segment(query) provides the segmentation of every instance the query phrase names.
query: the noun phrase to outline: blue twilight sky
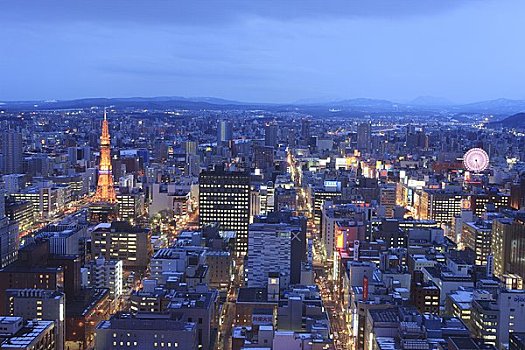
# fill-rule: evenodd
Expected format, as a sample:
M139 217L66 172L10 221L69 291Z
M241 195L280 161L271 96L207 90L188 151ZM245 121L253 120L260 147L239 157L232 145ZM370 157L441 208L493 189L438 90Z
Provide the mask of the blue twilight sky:
M443 97L456 102L465 102L502 97L525 98L525 1L517 0L249 0L0 0L0 100L65 99L88 97L161 96L211 96L245 101L286 102L307 98L338 99L360 97L383 98L404 102L422 95Z

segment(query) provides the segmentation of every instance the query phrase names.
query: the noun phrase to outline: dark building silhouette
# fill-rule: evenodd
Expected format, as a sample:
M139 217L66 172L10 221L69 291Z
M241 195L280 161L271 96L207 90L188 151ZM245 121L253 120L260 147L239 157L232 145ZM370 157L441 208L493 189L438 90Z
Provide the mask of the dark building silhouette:
M218 170L201 172L199 179L199 222L201 227L218 222L222 230L235 231L237 236L235 246L235 250L238 255L243 255L247 252L248 228L250 217L250 179L249 174L242 172L233 172L220 169Z

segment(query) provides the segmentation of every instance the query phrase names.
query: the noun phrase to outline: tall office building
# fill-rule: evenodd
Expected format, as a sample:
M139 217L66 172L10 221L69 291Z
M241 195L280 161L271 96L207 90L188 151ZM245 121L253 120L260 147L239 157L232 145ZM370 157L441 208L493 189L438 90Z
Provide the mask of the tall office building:
M249 174L241 172L232 172L221 169L212 171L202 171L199 177L199 222L201 227L219 222L222 230L236 231L236 238L235 249L237 255L243 255L247 252L248 234L248 228L250 217L250 179Z
M300 235L301 229L287 224L277 224L255 223L250 225L248 241L248 260L245 269L245 274L247 277L247 287L267 287L269 275L275 273L279 274L282 289L288 287L291 273L292 237Z
M3 185L7 195L18 193L26 187L26 183L27 179L25 175L23 174L10 174L2 176Z
M495 295L492 300L473 300L470 307L471 315L471 330L473 337L483 340L487 344L494 345L496 349L503 349L508 348L509 339L509 335L515 332L525 332L525 305L523 301L525 297L525 290L506 290L504 289Z
M146 313L133 315L124 313L113 314L110 319L101 322L96 326L95 349L123 349L127 348L134 349L166 349L189 350L198 348L197 327L196 322L186 322L170 318L169 314Z
M303 216L294 216L292 211L284 211L270 212L262 216L256 216L254 219L254 224L257 223L271 228L272 226L276 229L283 226L291 232L290 243L290 264L289 283L292 285L301 283L301 277L303 269L303 264L308 261L307 236L307 218ZM252 226L252 228L256 228L256 226Z
M466 247L473 251L475 255L475 265L480 266L486 266L487 264L488 258L491 253L492 235L492 222L480 220L476 222L464 222L462 231L461 240L465 247Z
M525 207L525 174L522 174L519 179L517 183L511 185L511 194L509 206L518 210Z
M311 124L311 121L308 119L304 119L302 120L301 129L301 138L306 141L308 141L310 137L311 132L310 128Z
M230 121L222 120L218 122L217 129L217 144L226 143L233 139L232 124Z
M525 262L523 258L525 255L525 229L525 217L517 216L513 218L504 218L494 220L492 226L492 254L494 258L494 273L498 278L506 274L515 274L525 279Z
M5 301L8 305L8 311L10 316L15 316L22 317L26 320L35 320L39 321L44 320L53 321L55 324L54 330L57 348L55 349L60 350L64 349L65 339L65 294L59 291L40 289L8 289L6 292L6 299Z
M68 160L70 164L74 166L78 164L81 165L88 165L91 159L91 148L88 146L83 146L81 147L69 147L67 151L68 151Z
M274 151L273 147L269 146L254 146L254 160L253 164L255 167L264 171L268 170L272 170L274 163Z
M4 219L6 217L5 204L5 199L6 191L2 188L0 188L0 220Z
M88 264L89 274L89 286L95 288L105 288L109 289L111 300L117 300L122 295L123 289L123 260L106 260L102 255Z
M272 147L276 147L278 143L278 128L277 124L269 123L265 125L265 146Z
M370 152L371 150L371 124L368 120L368 122L360 123L357 128L357 149L362 152Z
M5 200L4 191L0 189L0 268L3 268L12 263L16 260L18 256L19 238L19 233L18 224L15 222L10 222L5 213Z
M112 260L119 260L123 261L123 268L127 271L131 270L141 272L147 269L152 252L151 241L151 231L148 229L144 229L131 225L127 222L121 221L114 221L111 223L102 223L96 226L91 233L92 243L92 256L96 258L99 257L104 257L107 261Z
M99 202L116 203L116 193L114 187L110 150L110 140L109 125L107 119L106 111L104 111L104 118L102 124L102 133L100 137L100 159L98 183L96 193L94 197L94 201Z
M186 156L192 155L196 155L197 153L197 149L198 145L196 141L186 141L184 145L185 151Z
M201 168L200 165L201 163L199 155L188 155L187 158L185 169L185 174L189 176L198 176L200 172Z
M8 174L23 173L23 152L22 135L20 132L13 130L8 130L1 133L1 142L0 144L1 148L0 150L3 156L2 169L4 173Z
M118 216L120 220L125 221L132 222L139 216L143 213L144 207L144 197L142 193L136 192L135 193L128 191L126 194L126 191L123 191L117 195L118 207Z
M456 216L461 215L462 209L462 200L464 197L463 193L458 191L450 191L438 189L426 189L421 192L419 207L419 215L420 219L429 220L434 220L440 223L445 223L450 224Z
M385 209L385 217L390 218L394 218L394 209L396 205L396 185L387 184L380 187L380 194L379 198L380 202L380 206Z
M186 162L185 171L186 175L193 176L198 176L200 169L200 158L197 153L198 145L196 141L187 141L185 144L185 148Z

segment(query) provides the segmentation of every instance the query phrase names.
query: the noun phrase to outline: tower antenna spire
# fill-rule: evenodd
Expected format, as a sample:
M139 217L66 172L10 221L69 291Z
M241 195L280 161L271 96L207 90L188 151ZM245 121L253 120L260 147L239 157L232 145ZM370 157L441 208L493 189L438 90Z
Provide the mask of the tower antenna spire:
M100 154L99 173L96 192L93 201L99 202L116 203L116 195L114 187L114 181L112 172L112 168L110 150L110 137L109 124L107 120L107 112L105 107L104 110L104 118L102 122L102 127L100 139Z

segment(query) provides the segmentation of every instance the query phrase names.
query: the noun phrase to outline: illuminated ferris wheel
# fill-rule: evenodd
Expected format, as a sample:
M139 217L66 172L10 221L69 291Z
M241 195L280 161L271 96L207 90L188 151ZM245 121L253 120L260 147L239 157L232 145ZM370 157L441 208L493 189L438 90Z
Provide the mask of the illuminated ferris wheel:
M489 165L489 157L487 153L483 149L479 148L472 148L465 153L463 160L464 165L467 170L473 173L480 173L487 169Z

